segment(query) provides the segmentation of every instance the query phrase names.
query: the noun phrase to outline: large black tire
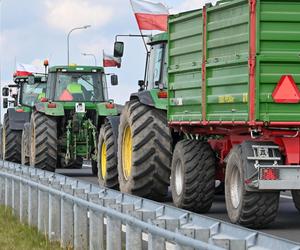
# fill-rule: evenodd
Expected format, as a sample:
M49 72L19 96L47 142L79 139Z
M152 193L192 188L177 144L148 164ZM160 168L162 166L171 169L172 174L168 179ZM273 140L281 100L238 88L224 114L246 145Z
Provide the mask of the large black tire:
M300 190L293 190L292 193L292 195L295 206L298 210L300 213Z
M2 139L3 131L3 127L1 123L0 126L0 160L3 160L3 144L2 146L3 142L3 137Z
M120 191L143 197L160 201L165 199L168 193L168 187L170 183L170 169L172 153L172 139L170 130L167 124L167 115L165 111L155 109L142 104L137 100L132 100L125 105L120 118L118 141L118 171ZM131 162L128 156L131 155ZM129 168L124 167L130 165Z
M21 164L24 165L29 165L30 161L30 123L25 123L22 133L21 146Z
M232 223L240 224L240 225L251 228L263 228L275 220L278 209L280 192L262 192L246 191L245 180L246 178L245 173L247 166L249 163L247 157L252 156L253 152L251 147L251 143L246 142L233 148L230 154L227 164L225 178L225 196L228 215Z
M117 148L116 142L117 138L114 138L117 136L112 127L108 121L102 125L100 130L98 142L97 157L97 162L98 176L99 184L108 188L113 189L119 189L118 173Z
M2 156L4 160L17 163L21 163L21 141L22 131L16 130L12 130L10 127L8 114L4 114L4 122L2 132L2 143L1 141L2 147Z
M171 190L174 204L178 207L199 213L203 213L208 212L212 205L215 192L216 157L212 149L208 143L195 140L183 140L178 142L175 148L173 155L171 177Z
M47 116L38 112L34 112L31 117L31 121L30 128L31 126L30 137L30 165L37 168L54 172L56 168L57 164L57 151L58 153L57 144L57 124L55 119Z

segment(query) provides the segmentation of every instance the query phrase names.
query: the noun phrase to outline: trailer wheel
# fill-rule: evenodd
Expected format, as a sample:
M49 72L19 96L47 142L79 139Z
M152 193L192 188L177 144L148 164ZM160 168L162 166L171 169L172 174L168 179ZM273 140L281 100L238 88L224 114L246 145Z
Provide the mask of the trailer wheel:
M31 126L30 135L30 165L37 168L54 172L56 168L57 164L57 155L58 151L57 146L57 125L56 120L52 118L38 112L34 112L31 117L31 121L30 128Z
M109 122L105 122L101 127L99 135L98 144L97 164L99 184L108 188L115 189L119 188L118 174L117 159L117 150L115 134L111 125Z
M142 104L137 100L132 100L125 105L120 118L118 141L118 172L120 188L122 192L130 193L135 195L160 201L166 198L168 191L168 187L170 183L170 169L172 153L172 139L170 130L167 125L167 115L165 111L155 109Z
M2 156L3 160L19 163L21 163L21 141L22 131L12 130L10 127L8 114L4 114L4 122L2 130Z
M292 195L295 206L298 210L300 213L300 190L292 190Z
M247 149L249 144L244 144L244 148L240 145L234 147L230 154L227 164L225 178L225 196L228 215L232 223L239 224L251 228L262 228L275 220L277 214L279 202L279 192L250 192L246 190L245 183L245 170L247 167L248 162L247 157L249 153Z
M21 164L24 165L29 165L30 161L30 149L29 151L30 145L30 123L26 123L24 126L22 133L21 146Z
M212 205L215 191L215 181L216 159L215 155L209 144L206 142L202 142L194 140L183 140L178 142L175 148L173 155L171 177L171 186L173 201L176 206L185 209L200 213L208 212Z

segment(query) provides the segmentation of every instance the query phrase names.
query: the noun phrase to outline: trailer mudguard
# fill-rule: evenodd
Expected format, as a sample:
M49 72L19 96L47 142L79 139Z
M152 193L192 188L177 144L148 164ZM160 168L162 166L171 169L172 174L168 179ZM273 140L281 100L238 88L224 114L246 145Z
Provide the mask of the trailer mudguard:
M25 123L30 122L30 120L31 112L15 112L17 111L13 108L9 108L7 112L8 112L9 122L10 129L15 130L21 130L22 132Z

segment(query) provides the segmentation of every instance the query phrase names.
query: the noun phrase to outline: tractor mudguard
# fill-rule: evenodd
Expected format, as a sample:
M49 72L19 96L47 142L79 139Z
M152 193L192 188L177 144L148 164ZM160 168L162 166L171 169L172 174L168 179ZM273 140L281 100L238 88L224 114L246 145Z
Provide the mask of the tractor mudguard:
M118 132L120 121L120 116L108 116L107 118L106 116L106 121L110 123L111 126L113 131L115 150L116 153L117 151L118 134Z
M13 108L10 108L9 110L8 108L9 125L11 130L23 130L24 124L30 121L31 112L15 112L17 111Z
M52 103L50 104L55 104L54 106L52 105L49 108L49 102L42 102L35 104L35 107L38 112L43 113L49 116L63 116L65 115L64 108L63 104L58 102Z
M147 106L153 107L157 109L163 110L167 110L167 106L168 102L166 101L169 99L165 98L159 98L158 95L159 89L151 89L150 91L148 90L143 91L136 93L131 94L130 100L137 99L143 104Z

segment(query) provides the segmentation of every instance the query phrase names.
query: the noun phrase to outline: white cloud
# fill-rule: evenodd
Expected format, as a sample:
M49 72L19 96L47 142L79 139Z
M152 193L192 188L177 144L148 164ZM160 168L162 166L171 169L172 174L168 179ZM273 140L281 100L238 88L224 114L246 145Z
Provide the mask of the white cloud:
M93 4L87 0L46 0L47 13L46 20L51 27L59 29L64 31L68 31L72 28L78 26L87 25L91 25L94 27L101 27L105 25L113 19L113 9L103 4Z
M176 13L186 11L198 9L203 7L206 3L210 3L214 4L219 0L185 0L184 2L177 7L171 10L172 12Z

